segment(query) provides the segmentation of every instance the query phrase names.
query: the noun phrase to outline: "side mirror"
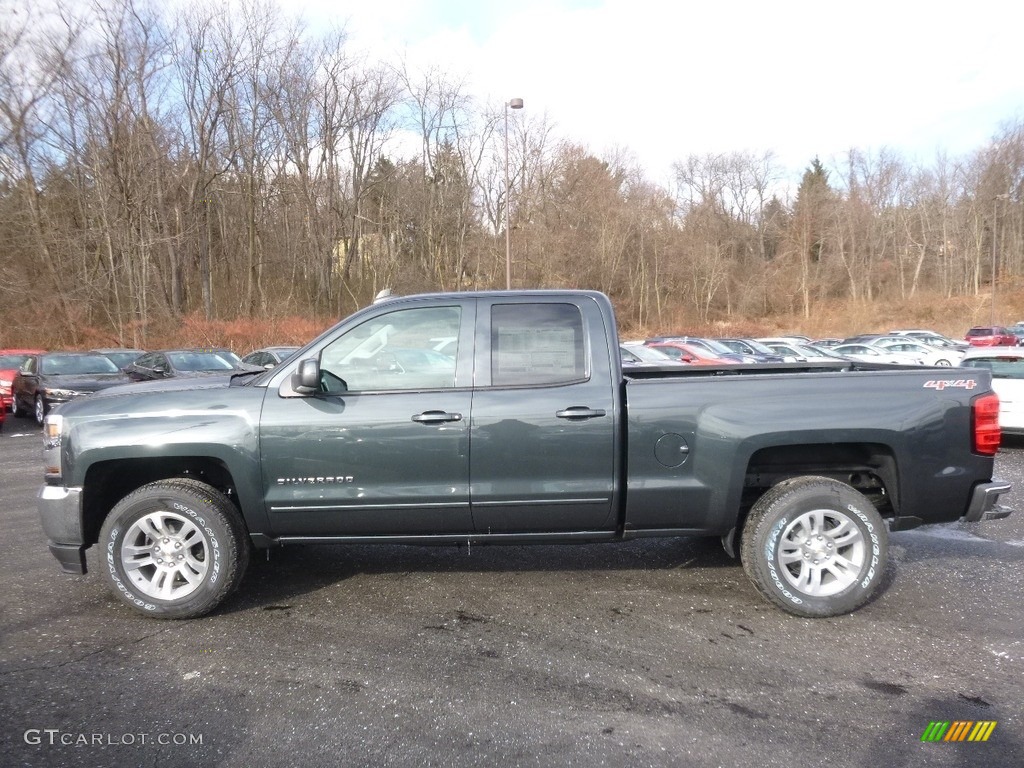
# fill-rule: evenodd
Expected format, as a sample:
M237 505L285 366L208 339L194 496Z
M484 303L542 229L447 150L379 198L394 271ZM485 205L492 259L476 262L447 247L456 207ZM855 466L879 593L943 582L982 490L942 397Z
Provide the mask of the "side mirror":
M301 361L297 370L292 375L292 387L294 391L303 394L312 394L318 391L320 387L320 371L317 359L307 359Z

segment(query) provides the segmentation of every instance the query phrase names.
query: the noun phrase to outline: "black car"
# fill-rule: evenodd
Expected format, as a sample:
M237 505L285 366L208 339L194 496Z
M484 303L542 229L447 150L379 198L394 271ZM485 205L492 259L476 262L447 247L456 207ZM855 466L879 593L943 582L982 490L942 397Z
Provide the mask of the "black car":
M99 353L48 352L29 356L16 374L12 383L12 410L15 415L26 416L32 412L37 422L41 425L47 413L55 406L74 398L119 384L125 383L129 380L111 359Z
M200 377L214 375L228 375L242 371L253 371L259 368L241 363L239 359L227 350L216 348L204 348L200 349L178 349L149 352L138 358L123 369L132 381L151 381L184 377Z

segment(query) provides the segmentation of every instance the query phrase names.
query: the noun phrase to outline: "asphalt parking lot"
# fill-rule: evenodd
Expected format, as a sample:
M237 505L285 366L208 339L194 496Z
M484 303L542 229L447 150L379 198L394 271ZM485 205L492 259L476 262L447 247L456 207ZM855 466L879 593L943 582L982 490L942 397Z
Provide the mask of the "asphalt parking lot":
M794 619L765 603L715 542L679 539L582 546L445 547L331 546L287 549L252 564L239 593L206 619L168 622L138 617L113 599L96 571L81 577L63 575L47 550L34 506L41 478L39 430L28 422L9 417L0 438L0 766L591 766L1024 765L1024 445L1004 447L996 471L1018 489L1003 500L1022 510L1006 520L926 528L892 535L887 583L879 597L853 615L823 620ZM933 721L996 722L987 742L921 742Z

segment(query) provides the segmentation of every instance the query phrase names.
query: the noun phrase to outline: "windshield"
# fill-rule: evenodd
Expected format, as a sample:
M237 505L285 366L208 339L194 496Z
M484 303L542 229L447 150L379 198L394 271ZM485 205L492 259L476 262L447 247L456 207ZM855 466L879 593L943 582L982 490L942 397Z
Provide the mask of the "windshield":
M223 353L218 351L217 353L211 352L171 352L167 354L167 358L176 370L193 372L206 371L226 371L235 369L233 364L224 358Z
M136 351L128 351L126 352L107 352L102 354L112 360L120 368L126 367L139 357L143 353Z
M766 345L754 340L747 339L743 342L750 346L756 353L773 356L777 356L776 352Z
M102 355L68 354L70 355L49 355L42 358L40 372L47 375L82 375L120 373L119 368L108 358Z
M673 358L658 349L654 349L643 345L623 345L623 348L643 361L655 363L673 362Z
M0 369L15 369L20 368L23 363L27 360L30 355L26 354L7 354L5 355L0 355Z
M825 348L812 344L804 344L802 345L796 345L796 349L808 356L818 356L837 359L838 360L846 360L843 356Z
M712 339L701 339L700 343L704 345L709 349L716 354L726 354L730 355L735 354L735 350L731 349L723 343Z
M990 356L992 357L979 357L966 359L961 363L962 367L987 369L991 370L993 378L1000 379L1024 379L1024 356L1018 357Z

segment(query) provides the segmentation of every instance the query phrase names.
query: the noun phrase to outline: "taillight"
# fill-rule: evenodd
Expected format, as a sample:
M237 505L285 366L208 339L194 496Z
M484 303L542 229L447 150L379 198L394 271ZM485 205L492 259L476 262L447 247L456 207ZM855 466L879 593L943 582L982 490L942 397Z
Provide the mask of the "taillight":
M994 392L974 399L972 403L972 447L974 452L983 455L993 456L997 453L1001 439L1001 432L999 424L999 398Z

